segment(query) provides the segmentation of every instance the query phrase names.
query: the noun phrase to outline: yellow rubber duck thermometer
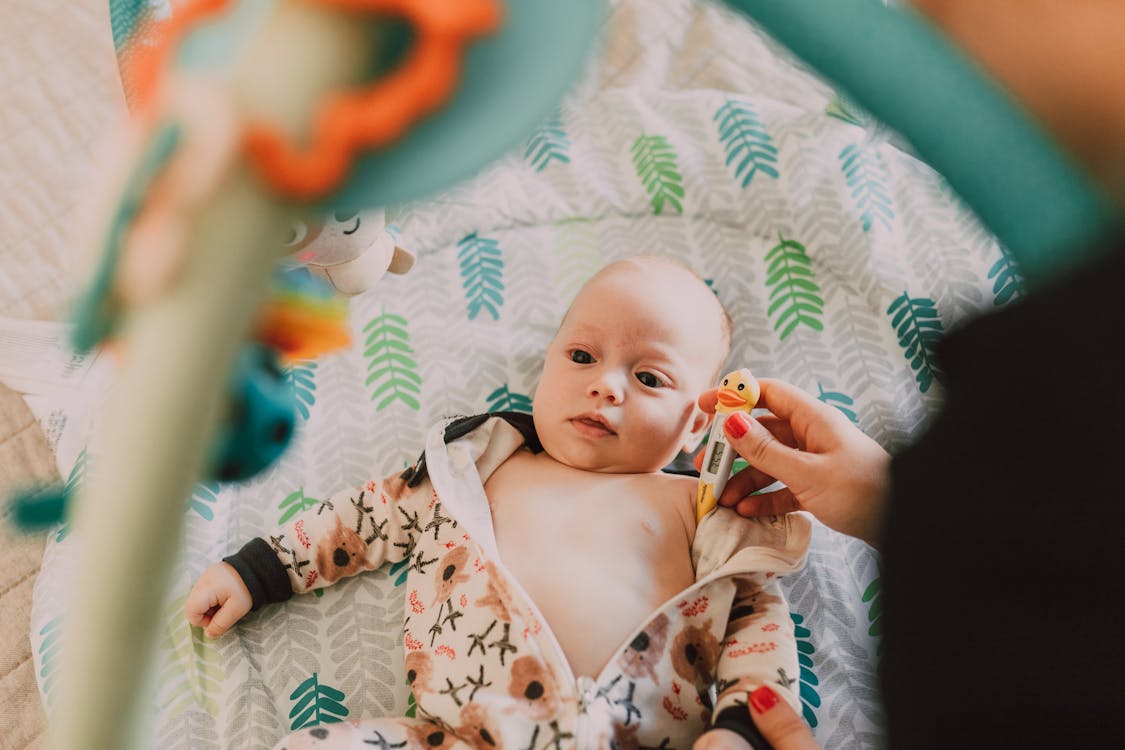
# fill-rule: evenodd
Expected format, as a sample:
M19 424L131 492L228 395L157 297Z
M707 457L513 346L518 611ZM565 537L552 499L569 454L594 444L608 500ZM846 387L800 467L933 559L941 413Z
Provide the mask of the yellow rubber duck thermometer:
M760 386L749 369L743 368L726 374L721 380L715 412L715 418L701 468L696 505L697 523L714 509L730 475L735 455L725 435L724 425L729 415L739 410L749 415L760 397Z

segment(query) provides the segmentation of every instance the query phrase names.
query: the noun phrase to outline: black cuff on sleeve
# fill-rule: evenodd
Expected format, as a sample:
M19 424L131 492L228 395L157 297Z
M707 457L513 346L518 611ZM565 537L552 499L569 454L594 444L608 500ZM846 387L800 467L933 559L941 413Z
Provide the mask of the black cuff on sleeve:
M745 739L756 750L773 750L773 746L763 737L753 722L749 709L746 705L733 705L724 709L715 717L711 729L725 729L735 732Z
M235 569L246 585L252 597L252 611L264 605L287 600L292 596L292 589L289 577L276 555L267 542L260 538L255 538L246 544L236 553L223 559Z

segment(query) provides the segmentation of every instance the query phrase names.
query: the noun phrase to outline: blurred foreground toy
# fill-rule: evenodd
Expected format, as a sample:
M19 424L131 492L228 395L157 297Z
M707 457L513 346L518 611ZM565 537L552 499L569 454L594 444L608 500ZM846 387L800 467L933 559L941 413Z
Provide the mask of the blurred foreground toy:
M759 384L749 369L743 368L726 374L721 381L715 413L715 418L711 428L709 441L703 458L697 494L696 509L697 523L714 509L730 475L735 455L725 435L724 426L728 417L736 411L750 414L760 396Z
M279 359L311 357L347 342L340 304L293 284L277 289L274 273L284 255L309 249L311 270L348 294L370 287L387 270L403 270L407 259L377 231L369 243L340 255L308 248L285 250L287 230L312 216L333 216L340 233L327 225L317 234L326 240L348 236L350 214L423 196L466 178L524 138L553 108L577 74L603 15L596 0L186 0L171 4L171 17L130 27L139 36L122 65L133 119L112 131L123 136L89 193L91 218L75 235L96 245L88 255L96 261L77 309L75 348L86 350L110 340L120 354L117 377L97 421L98 470L91 472L67 510L75 574L63 632L51 734L55 750L116 750L151 746L138 721L142 686L182 529L185 501L199 480L212 476L243 477L276 459L293 431ZM149 0L110 0L116 22Z

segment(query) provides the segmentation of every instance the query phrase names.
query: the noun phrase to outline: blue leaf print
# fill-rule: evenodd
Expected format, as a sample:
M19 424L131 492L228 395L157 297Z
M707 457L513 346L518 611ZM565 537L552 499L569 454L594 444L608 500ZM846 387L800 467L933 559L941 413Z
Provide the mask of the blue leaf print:
M413 558L408 558L394 563L389 567L388 575L394 578L393 586L402 586L406 581L410 563Z
M83 448L77 457L68 476L65 486L65 494L69 502L73 501L86 478L90 462L87 449ZM59 528L55 536L56 542L61 543L69 534L70 528L69 523L64 522Z
M776 179L779 175L776 168L778 149L772 144L772 140L758 116L748 103L728 99L716 112L712 118L718 125L719 139L725 150L727 167L734 165L735 178L741 178L741 186L745 189L759 172Z
M1013 258L1007 252L1002 252L1002 256L988 271L987 277L994 280L993 290L995 306L1001 306L1013 300L1022 297L1026 292L1025 282Z
M854 399L841 392L825 391L822 385L818 383L818 389L819 393L817 397L821 402L831 405L848 417L851 422L858 424L858 414L851 408L854 404Z
M338 723L350 713L343 703L346 694L335 688L319 682L318 673L314 673L292 692L289 699L296 702L288 717L293 720L290 729L296 730L325 723Z
M212 521L214 517L213 504L216 503L220 488L218 482L210 482L197 484L189 500L189 509L208 521Z
M543 172L554 160L565 164L570 162L569 152L570 142L565 130L560 115L556 113L542 124L531 136L526 147L524 156L537 172Z
M299 363L295 363L287 370L287 377L295 395L295 401L297 409L303 420L308 420L310 413L310 409L315 403L315 397L316 385L314 375L317 365L315 361L305 361Z
M493 239L480 237L474 232L461 239L458 243L458 256L463 285L468 303L468 316L471 321L478 316L482 309L487 310L494 320L499 320L499 310L503 303L503 262L498 242Z
M865 232L869 232L876 221L889 230L894 216L893 206L886 181L886 170L878 153L855 144L844 147L838 157L848 186L859 211L862 225Z
M511 411L531 413L532 409L532 400L529 396L511 391L507 383L493 391L487 398L488 404L487 411Z
M924 298L911 298L905 290L902 295L895 299L887 310L887 314L892 316L892 323L899 337L899 345L903 348L905 356L915 374L919 389L923 393L927 392L935 379L939 382L944 382L944 374L936 364L934 350L943 335L943 327L933 299Z
M41 628L39 632L41 640L37 651L40 657L40 684L45 695L49 706L53 704L58 670L61 661L59 655L61 646L60 639L63 631L62 624L63 616L58 615Z
M815 688L819 685L819 680L813 670L813 660L812 655L816 650L809 638L811 631L802 624L805 617L791 611L790 615L794 624L800 670L799 678L800 682L799 695L802 706L802 713L807 723L812 727L816 727L819 722L813 709L821 707L821 699Z

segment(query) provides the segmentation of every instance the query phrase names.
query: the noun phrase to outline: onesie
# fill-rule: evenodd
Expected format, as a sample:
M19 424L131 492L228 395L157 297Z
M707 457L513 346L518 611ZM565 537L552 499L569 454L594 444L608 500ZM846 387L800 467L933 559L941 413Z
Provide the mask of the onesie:
M766 683L798 710L798 664L794 629L777 577L802 568L812 527L804 513L748 520L723 507L701 521L692 548L695 582L652 612L617 649L599 675L575 675L538 608L499 559L484 484L493 471L522 446L541 451L528 415L485 415L439 424L430 433L424 455L412 469L335 495L227 559L245 580L256 607L320 588L387 562L409 561L403 623L405 667L417 709L415 717L374 718L306 728L281 740L275 748L475 748L479 750L562 750L592 748L687 750L711 726L730 728L752 739L754 731L746 705L748 693Z

